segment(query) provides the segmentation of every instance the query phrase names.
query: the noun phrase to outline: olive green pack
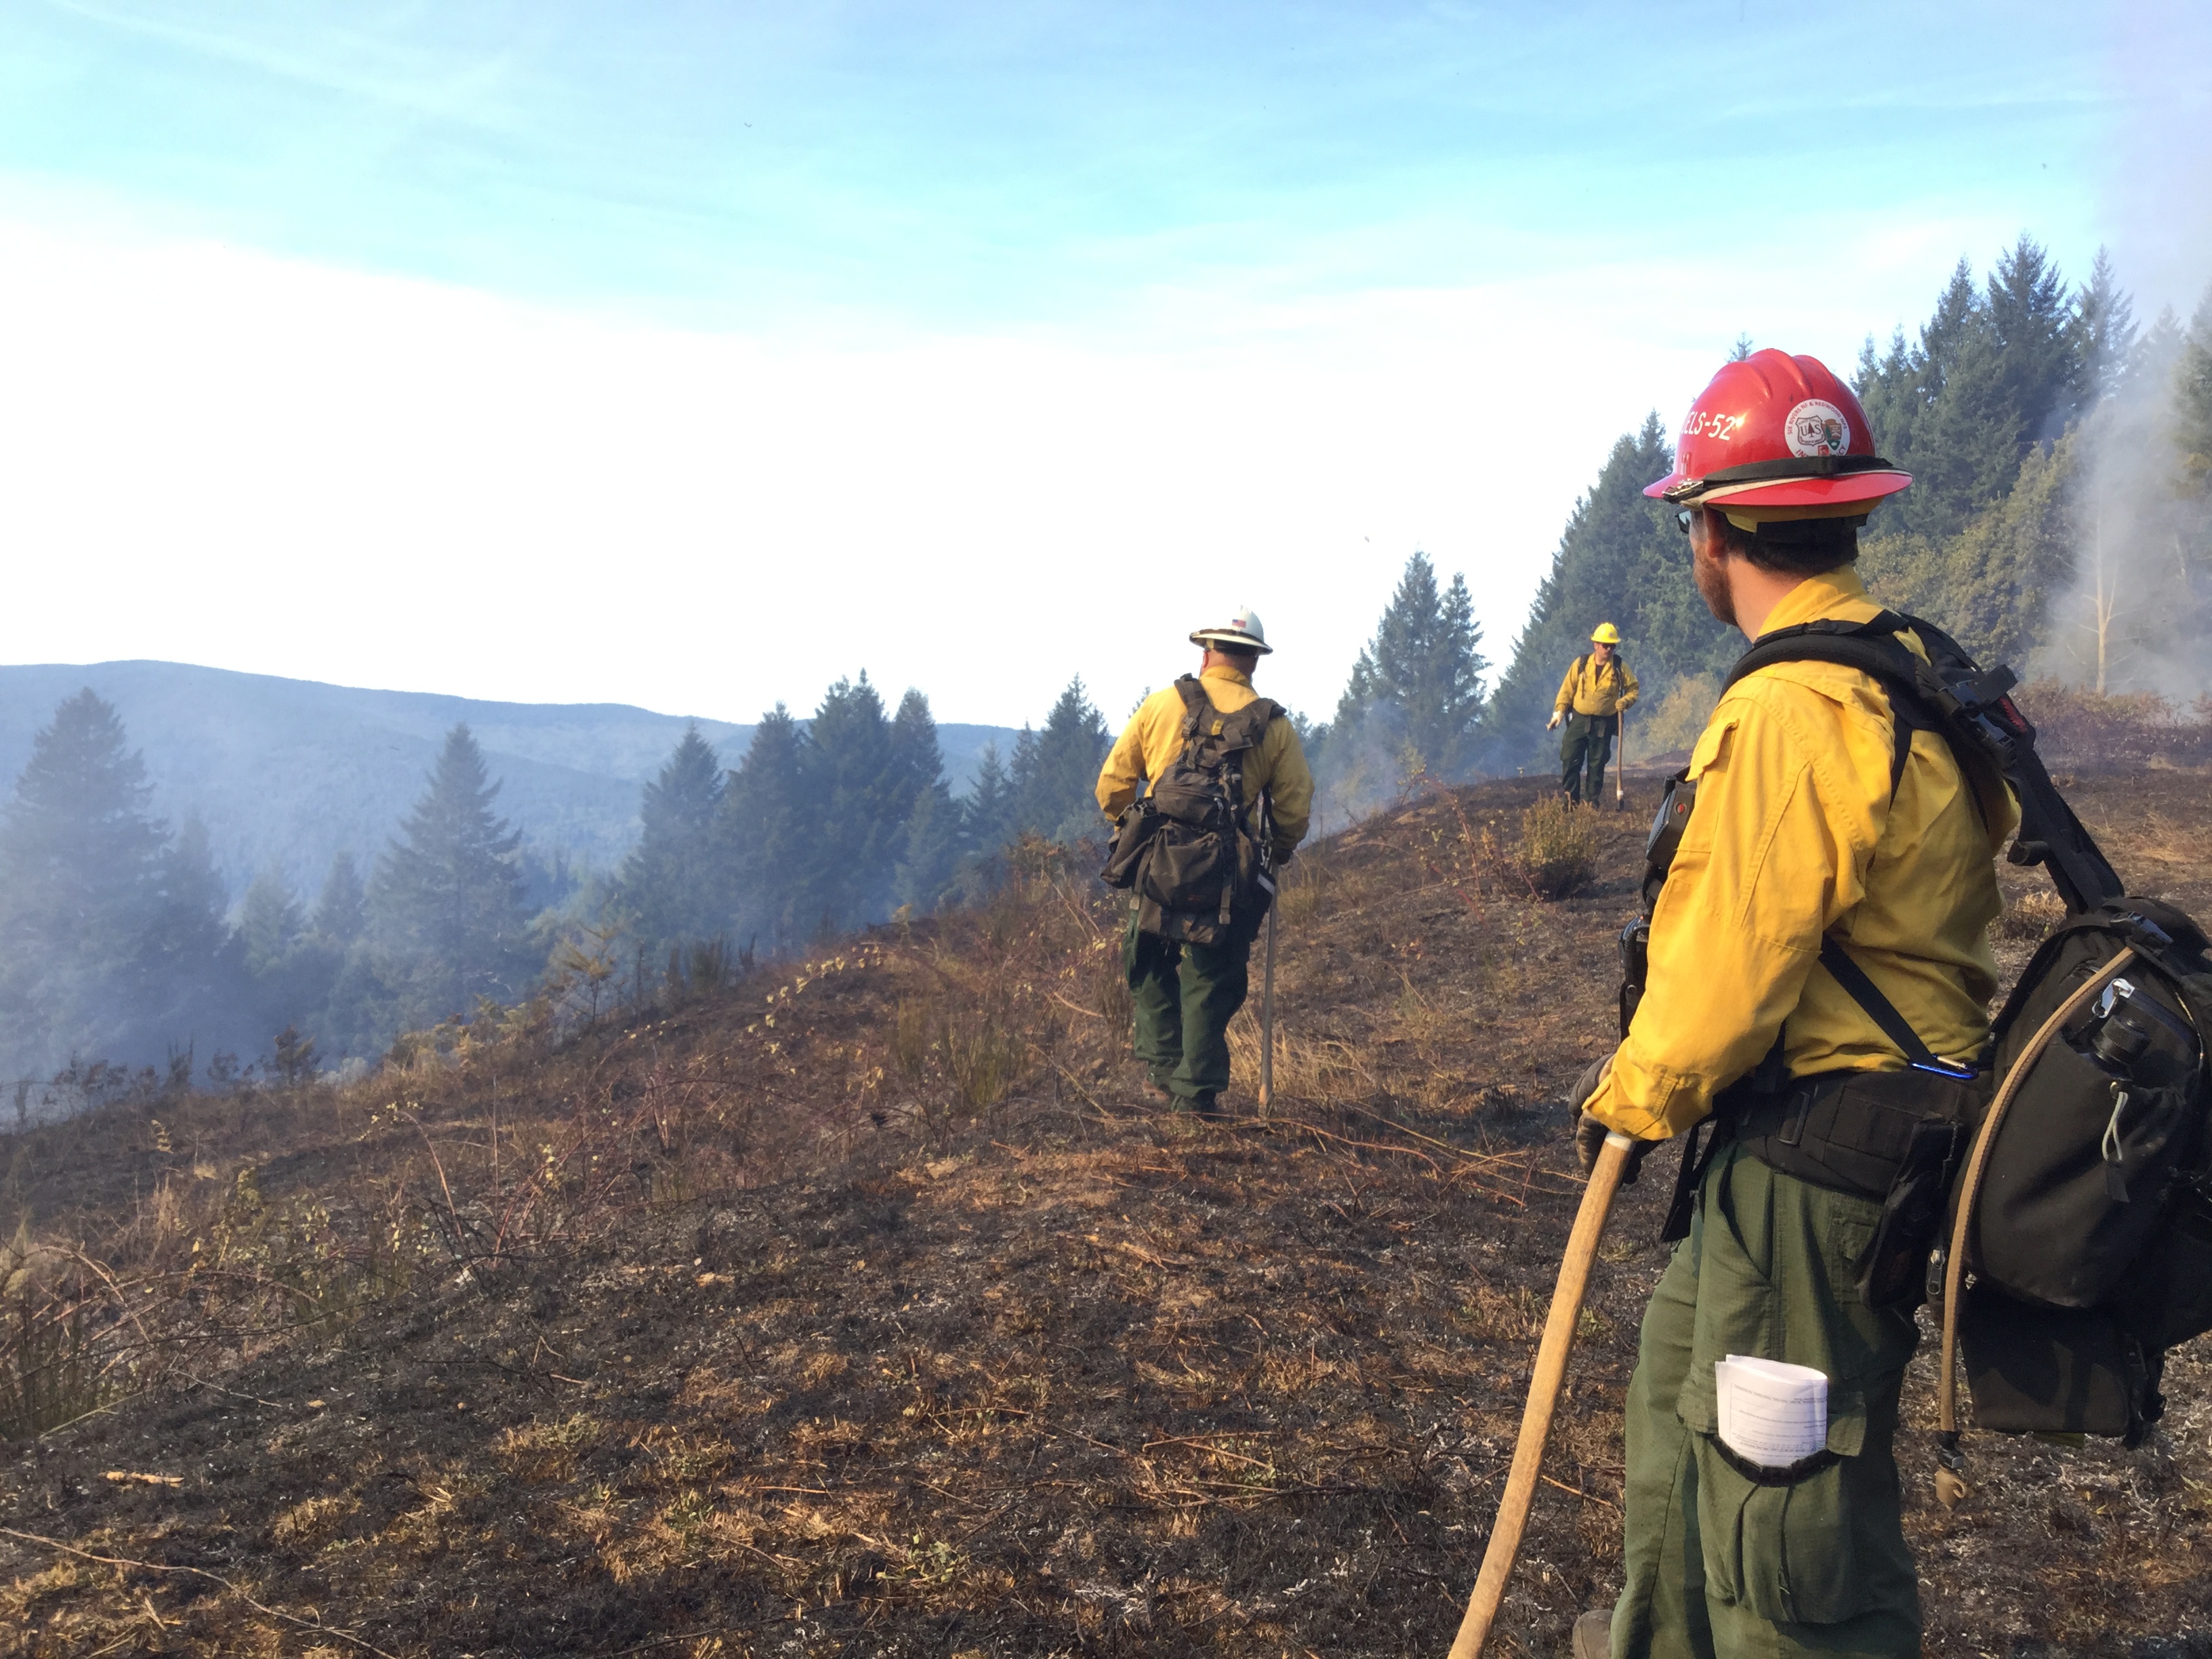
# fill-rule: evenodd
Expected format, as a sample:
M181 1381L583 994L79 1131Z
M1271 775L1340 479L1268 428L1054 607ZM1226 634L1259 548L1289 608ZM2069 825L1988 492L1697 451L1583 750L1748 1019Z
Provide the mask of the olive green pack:
M1178 757L1119 819L1103 878L1109 884L1134 890L1140 930L1166 939L1213 945L1229 935L1232 918L1264 909L1273 892L1267 794L1246 800L1243 777L1247 760L1281 709L1264 697L1226 715L1215 708L1198 678L1185 675L1175 683L1185 707Z

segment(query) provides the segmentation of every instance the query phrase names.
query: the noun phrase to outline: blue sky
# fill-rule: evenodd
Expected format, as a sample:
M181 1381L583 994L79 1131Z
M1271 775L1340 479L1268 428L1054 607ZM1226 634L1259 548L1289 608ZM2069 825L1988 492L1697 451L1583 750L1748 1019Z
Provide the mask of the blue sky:
M481 696L627 701L741 720L856 668L930 691L943 718L1018 722L1080 671L1111 716L1182 667L1188 627L1249 598L1281 640L1273 689L1323 714L1412 547L1468 574L1501 658L1565 517L1614 436L1655 407L1672 419L1739 332L1846 365L1866 335L1916 324L1961 253L1980 267L2025 229L2077 276L2107 243L2144 307L2191 304L2212 271L2206 8L2184 5L1361 7L51 4L0 9L1 452L16 458L0 531L23 582L0 623L0 659L64 661L137 654Z

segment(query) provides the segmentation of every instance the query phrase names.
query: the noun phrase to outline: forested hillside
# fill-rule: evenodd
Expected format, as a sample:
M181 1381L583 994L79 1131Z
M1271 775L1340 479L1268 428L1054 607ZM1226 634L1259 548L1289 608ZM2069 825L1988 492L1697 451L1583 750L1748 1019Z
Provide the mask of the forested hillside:
M502 781L502 809L543 856L561 849L573 863L608 869L626 855L639 835L639 791L692 721L624 705L519 703L345 687L166 662L124 662L0 666L0 782L15 778L30 756L33 738L64 700L88 687L115 708L143 756L162 813L174 822L197 817L233 896L271 865L296 890L312 891L341 848L370 860L415 798L449 730L465 722ZM940 729L946 769L956 790L967 787L987 743L1012 744L1008 728L956 724ZM735 754L750 739L752 726L701 718L696 722L705 738Z
M0 671L0 755L21 769L0 829L0 1069L63 1108L167 1073L227 1076L256 1062L286 1076L384 1052L397 1036L553 989L597 1001L722 981L744 965L850 929L993 892L1012 869L1101 830L1091 792L1112 732L1079 682L1019 733L937 726L920 690L889 704L865 675L834 684L806 717L778 704L751 727L676 720L621 708L543 708L356 692L148 663ZM2106 261L2074 284L2025 237L1979 281L1962 261L1917 334L1866 347L1854 373L1881 450L1917 479L1864 532L1862 570L1880 598L1942 621L1976 651L2097 693L2147 693L2125 709L2131 744L2212 682L2199 641L2212 617L2212 295L2186 325L2170 313L2142 327ZM1299 723L1318 776L1317 835L1438 782L1553 764L1545 723L1559 677L1599 620L1615 622L1645 691L1627 745L1639 757L1688 745L1741 642L1705 611L1671 514L1640 490L1669 467L1669 431L1656 413L1618 441L1578 502L1494 689L1467 582L1415 550L1327 723ZM2085 703L2067 716L2085 733L2106 715Z
M925 697L910 690L891 714L865 676L834 685L808 720L776 707L725 760L697 723L684 726L656 775L627 789L639 829L620 865L601 870L527 842L497 765L466 723L453 726L413 781L415 805L335 851L307 884L272 857L237 891L198 817L173 811L116 707L88 688L65 698L38 731L0 818L0 1070L21 1114L74 1110L118 1093L232 1081L252 1067L286 1079L385 1051L398 1036L522 1000L550 980L594 999L640 996L665 983L719 982L744 962L999 881L1004 847L1028 834L1071 839L1096 821L1090 790L1109 735L1079 684L1069 686L1038 729L1016 732L1006 757L987 740L962 795ZM634 741L639 710L629 735L599 728L604 754ZM312 808L295 777L291 801Z
M1867 343L1852 374L1881 453L1914 475L1915 486L1879 509L1863 534L1862 572L1880 598L1942 623L1977 653L2100 691L2155 693L2183 703L2212 688L2212 665L2197 648L2212 611L2212 291L2187 323L2169 311L2142 328L2111 265L2101 255L2084 280L2072 284L2037 244L2023 236L1979 282L1962 258L1917 333ZM1506 670L1480 719L1476 763L1494 771L1550 763L1543 724L1559 678L1598 620L1615 621L1645 692L1630 739L1645 753L1687 744L1741 641L1713 623L1693 592L1682 541L1663 507L1639 492L1670 465L1671 431L1656 413L1617 444L1571 516Z

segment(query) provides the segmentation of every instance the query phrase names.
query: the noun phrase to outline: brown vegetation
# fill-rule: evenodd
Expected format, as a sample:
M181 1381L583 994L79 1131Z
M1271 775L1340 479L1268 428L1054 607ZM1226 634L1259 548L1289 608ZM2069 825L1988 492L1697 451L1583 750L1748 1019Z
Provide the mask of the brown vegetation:
M1563 902L1533 902L1521 860L1535 781L1429 796L1297 860L1284 900L1273 1117L1214 1127L1148 1110L1128 1060L1116 907L1067 862L1032 848L1010 890L975 911L877 933L651 1008L534 1007L432 1034L359 1085L116 1103L69 1123L0 1138L0 1222L15 1233L0 1370L27 1410L0 1461L0 1653L641 1654L1442 1653L1470 1581L1511 1448L1529 1358L1577 1190L1556 1100L1611 1037L1614 932L1631 909L1649 779L1623 813L1584 811L1591 884ZM2206 1651L2206 1368L2189 1352L2170 1370L2171 1431L2142 1453L1971 1441L1978 1496L1949 1518L1928 1497L1927 1376L1901 1449L1936 1655ZM1556 1653L1572 1615L1618 1586L1620 1408L1672 1158L1662 1156L1615 1223L1498 1651ZM2201 778L2155 773L2076 792L2124 871L2209 911ZM1231 1048L1248 1109L1258 1033L1241 1019ZM2039 878L2006 871L2016 913Z
M2038 748L2054 766L2062 764L2077 771L2131 771L2148 766L2201 766L2212 762L2212 698L2200 697L2185 711L2167 698L2151 692L2106 694L2052 679L2033 680L2017 692L2017 703L2038 729Z

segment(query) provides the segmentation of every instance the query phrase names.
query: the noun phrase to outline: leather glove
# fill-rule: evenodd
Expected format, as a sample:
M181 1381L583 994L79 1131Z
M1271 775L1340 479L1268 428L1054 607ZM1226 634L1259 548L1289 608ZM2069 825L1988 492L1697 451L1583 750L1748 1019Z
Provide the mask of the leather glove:
M1562 722L1563 715L1555 710L1547 722L1546 729L1548 731L1557 729Z
M1612 1058L1609 1054L1587 1066L1571 1093L1568 1103L1577 1118L1574 1133L1578 1162L1586 1176L1594 1170L1600 1152L1610 1130L1604 1122L1580 1109L1597 1091L1609 1072ZM1638 1139L1632 1142L1621 1176L1620 1186L1633 1185L1638 1175L1641 1163L1656 1142Z

